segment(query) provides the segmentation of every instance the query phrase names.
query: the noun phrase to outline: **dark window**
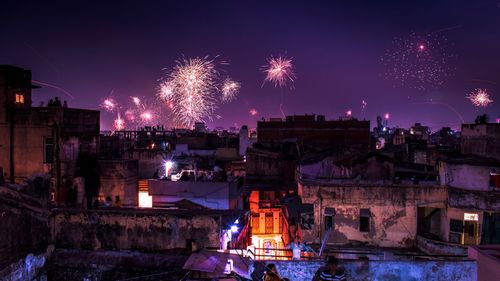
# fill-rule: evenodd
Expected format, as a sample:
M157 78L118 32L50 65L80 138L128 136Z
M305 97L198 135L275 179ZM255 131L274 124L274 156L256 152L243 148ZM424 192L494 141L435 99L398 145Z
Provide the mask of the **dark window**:
M359 230L362 232L369 232L370 218L370 209L360 209L360 221Z
M335 212L334 208L325 208L324 218L325 222L324 221L325 229L326 230L334 229L333 228L334 218Z
M54 163L54 139L52 138L44 138L44 163Z
M460 220L450 219L450 232L461 233L463 233L463 221Z

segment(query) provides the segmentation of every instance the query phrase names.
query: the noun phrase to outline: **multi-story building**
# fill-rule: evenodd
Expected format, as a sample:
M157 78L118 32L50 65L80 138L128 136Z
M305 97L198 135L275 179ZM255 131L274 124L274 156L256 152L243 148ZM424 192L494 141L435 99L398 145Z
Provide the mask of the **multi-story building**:
M360 121L356 119L328 120L322 115L295 115L293 116L287 116L284 121L280 118L274 118L267 120L257 122L257 133L258 143L265 144L273 144L277 145L287 141L294 141L301 147L308 146L325 145L358 146L368 148L370 144L370 121Z
M64 202L66 198L65 190L73 185L73 180L75 165L78 155L83 152L90 153L96 153L99 136L99 111L69 108L58 103L52 104L47 107L35 107L31 105L32 98L31 71L8 65L1 65L0 70L0 165L8 179L12 182L18 182L37 175L48 174L52 177L55 199L59 202Z
M461 154L474 154L476 155L495 158L500 161L500 123L489 123L485 124L462 124L461 139Z

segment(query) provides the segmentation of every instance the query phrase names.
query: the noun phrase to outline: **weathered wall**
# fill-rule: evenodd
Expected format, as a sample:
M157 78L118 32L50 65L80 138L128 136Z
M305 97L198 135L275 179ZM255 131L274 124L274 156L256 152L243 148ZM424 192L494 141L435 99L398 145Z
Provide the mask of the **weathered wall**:
M113 201L113 206L125 206L132 207L137 206L138 196L138 160L120 159L104 159L99 161L101 172L101 184L100 193L105 199L109 198ZM120 202L116 201L118 195Z
M477 267L475 261L455 260L457 261L349 261L342 261L340 266L344 267L347 279L351 281L370 281L374 280L387 281L421 281L436 280L459 281L477 281ZM311 280L317 269L323 265L323 262L299 261L278 261L273 263L275 263L280 274L283 278L288 278L292 281L299 280Z
M496 123L491 123L487 124L462 124L461 133L461 154L474 154L489 157L493 157L500 161L500 124Z
M320 242L325 232L325 208L334 208L336 213L334 217L334 230L328 242L338 244L346 244L352 241L358 241L376 246L389 247L407 247L414 244L417 228L417 208L421 204L440 202L443 206L446 201L446 187L402 186L335 186L299 183L299 194L305 204L314 204L314 210L315 224L312 230L303 231L305 242ZM371 214L369 222L369 232L363 232L359 231L360 223L360 209L369 209Z
M424 252L429 254L450 255L467 256L467 247L459 244L450 243L429 239L421 236L417 236L417 245L418 249Z
M148 279L146 278L139 280L180 280L185 273L182 267L187 259L186 255L167 255L125 251L127 252L107 251L88 251L59 249L54 252L47 270L48 279L53 281L80 280L118 280L132 278L140 276L156 275Z
M491 211L498 212L500 211L500 192L493 192L495 191L486 192L476 191L476 192L465 190L450 188L449 191L449 206L451 207L464 209L479 210Z
M232 206L231 201L237 198L236 192L238 187L236 182L226 182L178 181L148 180L149 190L149 195L153 196L153 206L161 206L162 203L180 201L178 200L186 199L211 209L228 209Z
M96 211L74 210L54 210L53 229L56 248L63 248L93 250L135 250L147 252L163 252L176 249L211 247L219 248L219 217L215 215L186 213L170 211L123 209L121 210L100 210Z
M478 166L462 164L455 164L440 162L439 167L440 184L463 189L485 191L489 191L493 189L490 185L490 172L500 173L500 167L496 166Z
M43 204L38 200L19 193L4 187L0 187L0 270L21 259L23 259L30 253L38 254L45 251L49 243L50 238L49 219L49 212L43 209Z
M477 280L480 281L490 281L494 279L494 277L500 277L500 260L497 255L500 254L500 245L486 245L484 246L473 246L468 248L468 257L471 259L476 260L477 264L478 277Z

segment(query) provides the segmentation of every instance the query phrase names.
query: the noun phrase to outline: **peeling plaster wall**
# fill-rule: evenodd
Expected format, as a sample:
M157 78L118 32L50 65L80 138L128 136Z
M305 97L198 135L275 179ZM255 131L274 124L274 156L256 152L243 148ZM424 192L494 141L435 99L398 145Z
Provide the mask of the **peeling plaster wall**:
M435 280L458 281L477 281L477 266L475 261L469 261L465 260L457 261L357 261L347 260L341 261L341 265L345 270L347 280L354 281L370 281L374 280L387 281L422 281ZM317 269L323 266L323 262L315 261L275 261L279 274L284 278L288 278L292 281L307 280L312 280L313 276Z
M92 250L135 250L147 252L160 252L175 249L187 249L188 239L193 241L193 250L205 247L219 247L219 218L203 214L186 216L164 212L155 211L149 212L143 210L139 211L129 210L112 211L54 210L53 230L56 248L66 248Z
M406 247L414 245L417 229L417 207L422 204L444 204L447 194L445 187L412 186L330 186L299 183L299 191L305 204L314 204L315 225L312 230L304 230L304 241L319 243L325 233L324 218L325 208L334 208L336 213L334 217L334 230L328 242L335 244L346 244L350 242L357 241L376 246L387 247ZM359 232L360 222L360 209L370 209L371 215L370 219L369 232Z

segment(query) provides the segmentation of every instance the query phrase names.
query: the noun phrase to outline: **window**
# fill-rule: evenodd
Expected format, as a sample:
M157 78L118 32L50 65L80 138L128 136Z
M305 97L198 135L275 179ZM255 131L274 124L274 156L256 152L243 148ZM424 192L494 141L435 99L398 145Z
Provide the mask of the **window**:
M370 220L371 212L370 214L370 209L360 209L360 223L359 228L360 232L369 232Z
M324 221L325 229L326 230L328 230L333 229L334 217L335 213L335 209L333 208L325 208L324 217L325 223Z
M495 172L490 172L490 187L494 187L499 188L500 186L500 174L499 174Z
M15 103L20 104L24 104L24 94L20 92L17 92L15 95Z
M50 163L48 164L54 163L54 139L52 138L44 138L44 163Z

